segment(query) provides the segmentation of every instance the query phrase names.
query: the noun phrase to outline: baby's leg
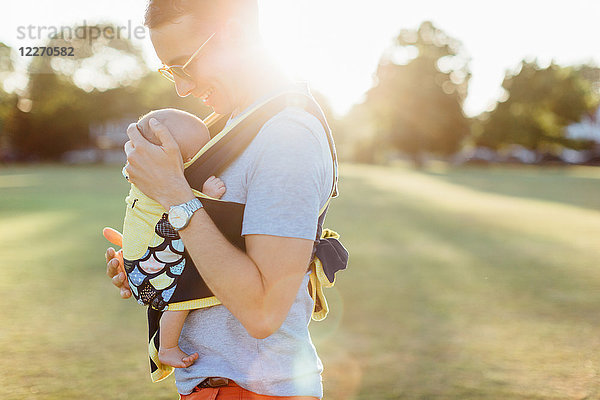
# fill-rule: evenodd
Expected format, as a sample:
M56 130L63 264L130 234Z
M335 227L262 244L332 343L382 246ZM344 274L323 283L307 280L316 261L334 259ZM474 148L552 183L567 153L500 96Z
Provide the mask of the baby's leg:
M198 358L198 352L188 356L178 347L178 342L185 319L189 313L188 309L183 311L167 311L163 313L160 322L160 347L158 356L161 363L178 368L183 368L188 367L194 363Z
M214 177L216 176L210 176L203 185L202 192L205 194L214 198L221 198L226 191L225 185L221 179Z

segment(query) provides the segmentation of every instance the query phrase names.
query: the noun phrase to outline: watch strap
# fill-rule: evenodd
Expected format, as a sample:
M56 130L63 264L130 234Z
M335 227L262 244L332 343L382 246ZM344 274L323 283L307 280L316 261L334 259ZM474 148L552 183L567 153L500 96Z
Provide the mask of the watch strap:
M181 205L188 213L189 216L193 215L194 212L201 208L202 208L202 204L200 200L197 198L195 198Z

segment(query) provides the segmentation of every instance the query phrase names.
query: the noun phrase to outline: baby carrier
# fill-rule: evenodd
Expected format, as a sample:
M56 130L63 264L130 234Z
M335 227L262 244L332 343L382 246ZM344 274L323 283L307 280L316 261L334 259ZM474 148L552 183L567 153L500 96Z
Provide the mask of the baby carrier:
M289 106L300 107L318 119L326 132L333 164L333 183L329 198L319 213L316 236L310 266L309 292L315 303L311 319L322 320L327 316L328 308L322 289L333 286L336 272L347 267L348 253L339 241L339 234L322 227L331 197L337 197L337 157L331 132L321 109L311 96L296 92L284 92L266 99L232 120L225 128L215 113L205 119L213 138L185 165L185 176L207 213L223 235L235 246L245 252L245 242L241 235L244 204L217 199L206 195L198 190L210 175L217 176L244 151L267 121ZM185 249L180 238L167 221L165 212L154 228L154 237L143 256L134 260L123 260L131 290L138 302L148 306L149 350L152 381L156 382L168 377L174 368L160 363L158 358L159 340L159 324L162 313L167 310L173 311L204 308L221 304L203 280ZM163 265L158 271L148 273L148 268L142 268L144 262Z

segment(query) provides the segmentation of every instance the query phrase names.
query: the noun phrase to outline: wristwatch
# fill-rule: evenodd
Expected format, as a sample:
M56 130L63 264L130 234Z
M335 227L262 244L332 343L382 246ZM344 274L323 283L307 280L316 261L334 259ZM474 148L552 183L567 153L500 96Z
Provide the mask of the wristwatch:
M168 221L171 225L175 231L179 231L187 226L194 212L201 208L202 208L202 204L198 198L195 198L187 202L179 205L171 206L168 212Z

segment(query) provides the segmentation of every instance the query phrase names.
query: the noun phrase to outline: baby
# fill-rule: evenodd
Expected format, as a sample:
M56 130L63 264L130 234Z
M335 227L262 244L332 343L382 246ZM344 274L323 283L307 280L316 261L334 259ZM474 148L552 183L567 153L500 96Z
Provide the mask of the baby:
M148 287L152 290L162 290L161 295L168 302L166 292L173 293L175 286L171 287L174 278L159 273L169 264L172 272L173 265L183 260L183 244L169 225L165 228L166 221L164 217L165 210L157 203L143 194L133 184L130 193L126 200L127 206L123 235L123 252L130 285L139 302L144 304L152 298L148 294ZM150 142L159 145L159 141L149 127L150 118L155 118L167 127L178 145L184 162L189 161L210 139L209 131L204 123L197 117L184 111L173 109L163 109L149 112L138 121L138 130ZM163 313L160 321L158 358L161 363L179 368L189 367L198 358L198 354L188 355L179 348L178 341L188 311L167 311ZM212 176L203 184L202 193L215 198L221 198L226 190L224 183L218 178Z

